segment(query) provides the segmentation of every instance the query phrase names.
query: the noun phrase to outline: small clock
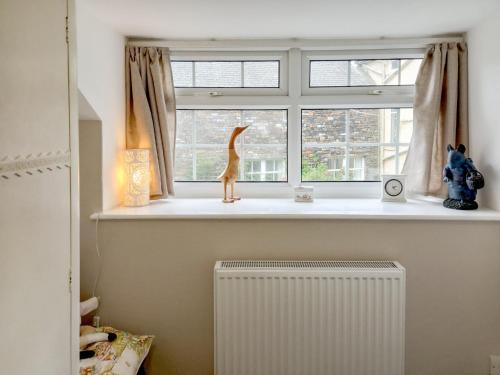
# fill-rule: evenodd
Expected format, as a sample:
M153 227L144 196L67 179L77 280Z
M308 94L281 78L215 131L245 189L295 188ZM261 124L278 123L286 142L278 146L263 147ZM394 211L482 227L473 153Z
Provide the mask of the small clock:
M382 175L382 201L387 202L406 202L405 191L405 183L406 175Z

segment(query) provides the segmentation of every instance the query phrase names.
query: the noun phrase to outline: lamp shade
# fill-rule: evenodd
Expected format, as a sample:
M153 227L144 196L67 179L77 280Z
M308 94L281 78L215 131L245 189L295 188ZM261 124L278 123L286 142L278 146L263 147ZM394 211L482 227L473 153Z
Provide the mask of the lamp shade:
M126 149L124 158L125 168L125 181L126 185L124 201L124 205L129 207L138 206L143 206L149 204L150 190L149 149Z

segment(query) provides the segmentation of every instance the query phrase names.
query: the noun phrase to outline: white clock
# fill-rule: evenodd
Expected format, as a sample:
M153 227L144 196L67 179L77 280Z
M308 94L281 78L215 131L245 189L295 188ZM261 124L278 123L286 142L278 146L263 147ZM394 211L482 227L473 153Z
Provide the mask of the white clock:
M405 191L405 183L406 175L382 175L382 201L387 202L406 202Z

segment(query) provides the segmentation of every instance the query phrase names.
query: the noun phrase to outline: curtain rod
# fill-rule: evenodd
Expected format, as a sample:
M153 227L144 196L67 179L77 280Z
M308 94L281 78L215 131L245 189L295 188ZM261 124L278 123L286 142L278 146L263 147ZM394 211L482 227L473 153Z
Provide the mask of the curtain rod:
M221 39L199 40L178 40L156 39L138 39L130 38L127 42L128 46L153 47L167 47L174 51L193 50L198 50L245 51L258 50L262 51L267 50L287 50L293 48L297 48L305 50L338 50L373 49L419 48L424 48L430 44L443 43L464 42L463 36L446 36L444 37L414 38L390 38L368 39L254 39Z

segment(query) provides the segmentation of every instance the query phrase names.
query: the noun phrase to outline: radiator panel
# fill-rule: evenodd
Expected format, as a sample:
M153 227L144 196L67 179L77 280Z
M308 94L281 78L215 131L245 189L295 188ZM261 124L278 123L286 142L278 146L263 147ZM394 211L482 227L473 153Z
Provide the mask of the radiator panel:
M327 375L337 374L342 375L402 375L404 366L404 309L405 287L404 269L399 266L395 268L367 269L359 268L279 269L252 269L248 267L224 269L216 266L215 275L215 374L220 375Z

